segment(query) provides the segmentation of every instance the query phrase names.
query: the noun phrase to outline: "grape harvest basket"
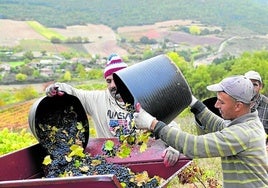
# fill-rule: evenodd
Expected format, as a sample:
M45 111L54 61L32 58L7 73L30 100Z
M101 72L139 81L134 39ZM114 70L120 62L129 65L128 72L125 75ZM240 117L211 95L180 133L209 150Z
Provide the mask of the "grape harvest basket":
M87 187L96 188L122 188L116 176L111 174L104 175L81 176L61 178L43 178L43 172L41 168L43 159L46 154L39 143L34 145L11 153L9 153L0 157L0 164L1 168L0 175L0 187L10 187L31 188L35 187L42 188L69 188L78 187L83 188ZM161 155L165 146L163 142L159 140L153 140L148 142L148 148L145 152L140 153L137 145L132 150L130 156L126 158L112 157L105 158L107 161L112 163L124 165L130 168L135 173L147 171L150 176L158 175L166 180L161 184L160 187L166 187L169 182L173 178L188 165L191 163L191 160L183 155L180 156L180 160L172 167L165 167ZM103 144L108 138L90 138L86 147L85 151L89 152L93 155L101 154ZM112 141L116 142L116 138Z

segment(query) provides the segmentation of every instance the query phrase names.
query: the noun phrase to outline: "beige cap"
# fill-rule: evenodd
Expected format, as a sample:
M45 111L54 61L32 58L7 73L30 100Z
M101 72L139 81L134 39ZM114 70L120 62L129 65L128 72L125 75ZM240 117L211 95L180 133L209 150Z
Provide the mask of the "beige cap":
M262 80L260 74L258 72L254 71L250 70L252 71L247 71L249 72L245 73L245 75L248 79L252 79L260 81L262 84Z
M246 77L242 75L238 75L240 76L234 76L223 79L220 83L207 86L207 89L211 91L215 91L220 92L218 91L223 91L238 101L248 104L250 104L252 100L255 95L254 87L251 81Z

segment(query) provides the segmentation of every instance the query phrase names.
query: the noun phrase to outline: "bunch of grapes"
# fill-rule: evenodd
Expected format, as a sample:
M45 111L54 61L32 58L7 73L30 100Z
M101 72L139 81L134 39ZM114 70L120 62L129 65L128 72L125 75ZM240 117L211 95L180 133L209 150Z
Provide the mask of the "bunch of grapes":
M140 187L145 188L154 188L161 184L165 180L157 176L150 178L146 172L136 174L129 168L122 165L110 163L105 160L104 155L91 156L90 153L85 153L82 144L85 140L85 137L83 129L81 125L77 120L77 114L70 108L63 111L47 115L39 126L40 143L46 150L48 154L43 161L43 169L45 178L66 177L78 176L103 175L111 174L115 175L123 187L130 188L136 188ZM109 153L109 155L114 155L113 153ZM112 150L108 152L113 152L113 148Z
M67 177L91 175L103 175L112 174L116 176L119 181L124 187L129 188L136 188L140 187L145 188L153 188L159 186L163 179L157 176L150 178L146 174L146 172L144 176L142 173L135 173L131 171L131 169L122 165L107 162L103 156L99 155L94 156L90 156L90 154L86 154L84 157L74 156L70 162L64 162L57 160L52 160L51 164L45 166L45 171L47 172L45 178L63 177ZM138 178L136 177L143 175L143 178ZM64 160L64 158L61 159Z
M55 158L70 151L69 149L71 145L75 144L79 145L83 145L83 143L86 143L85 129L83 128L82 123L77 121L77 113L74 111L72 106L71 106L62 111L60 110L45 114L39 121L39 129L37 129L37 134L39 138L41 146L45 148L47 152Z

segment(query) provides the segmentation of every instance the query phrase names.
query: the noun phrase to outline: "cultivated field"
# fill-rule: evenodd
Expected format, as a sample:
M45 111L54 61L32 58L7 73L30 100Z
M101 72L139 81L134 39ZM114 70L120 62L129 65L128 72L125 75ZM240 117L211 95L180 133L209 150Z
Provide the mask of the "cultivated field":
M231 29L227 30L219 27L204 25L198 22L191 20L171 20L150 25L121 27L114 31L110 27L103 25L93 25L93 24L69 26L64 29L54 28L47 28L67 37L85 37L91 42L81 45L80 48L92 55L99 55L105 57L115 52L123 56L128 55L128 51L118 45L118 41L123 38L127 39L127 41L139 41L141 37L145 36L151 39L155 39L159 41L168 40L180 46L185 47L208 46L222 50L218 53L227 54L238 55L246 51L254 51L268 48L268 35L256 35L249 31L241 29ZM35 31L24 21L19 21L0 19L0 46L12 46L22 45L25 49L33 51L35 50L59 53L70 50L70 49L67 45L55 44L51 44L50 41ZM173 30L179 26L191 26L196 25L200 28L212 30L218 29L223 31L221 34L217 36L213 35L197 36Z
M0 39L0 46L14 46L19 45L19 44L21 40L33 39L42 40L46 40L45 38L37 33L28 26L26 22L10 20L0 19L0 34L1 32Z
M64 29L54 28L49 28L66 37L87 37L91 43L83 44L84 48L91 54L98 54L102 56L106 56L114 52L124 55L129 53L118 45L118 39L123 37L129 40L138 41L141 37L146 36L151 39L163 40L166 39L178 43L187 44L190 46L202 45L206 44L213 45L218 45L224 39L213 36L206 37L189 35L185 33L172 31L175 26L185 26L193 24L193 22L189 20L175 20L171 21L162 22L151 25L122 27L118 28L116 32L104 25L94 25L92 24L76 26L70 26ZM0 19L0 46L15 46L26 40L23 44L28 43L34 45L37 41L48 42L50 41L36 32L25 22L21 21L6 20ZM44 44L42 50L51 51L56 50L59 52L66 50L66 47L60 45Z

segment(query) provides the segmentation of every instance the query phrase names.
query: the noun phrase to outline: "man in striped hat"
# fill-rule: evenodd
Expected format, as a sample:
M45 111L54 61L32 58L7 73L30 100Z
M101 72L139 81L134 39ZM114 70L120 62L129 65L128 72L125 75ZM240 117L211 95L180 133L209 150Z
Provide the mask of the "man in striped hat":
M118 101L122 102L122 99L120 95L115 93L117 89L113 79L113 73L122 69L126 68L128 65L124 62L123 61L117 54L112 54L108 57L106 66L104 70L104 77L106 81L107 85L111 95L117 99L115 100L119 100Z
M97 137L111 138L117 136L117 132L121 127L125 128L127 132L131 120L129 112L119 107L124 104L120 96L116 96L116 86L113 79L113 73L129 66L116 54L111 54L107 59L104 71L104 77L106 81L107 85L107 90L86 90L78 89L68 84L56 82L57 83L52 84L46 88L46 95L52 97L56 95L62 95L65 93L78 97L84 108L87 114L90 115L94 123L97 134Z

